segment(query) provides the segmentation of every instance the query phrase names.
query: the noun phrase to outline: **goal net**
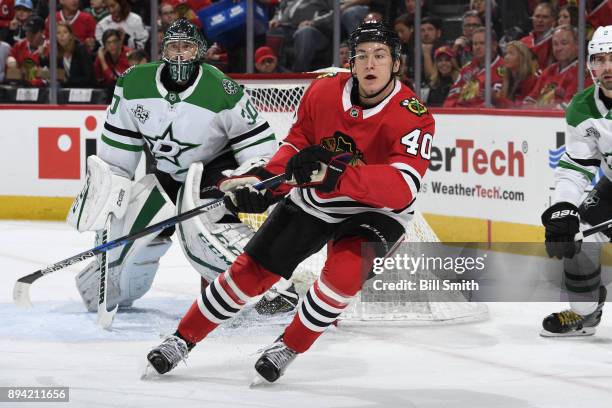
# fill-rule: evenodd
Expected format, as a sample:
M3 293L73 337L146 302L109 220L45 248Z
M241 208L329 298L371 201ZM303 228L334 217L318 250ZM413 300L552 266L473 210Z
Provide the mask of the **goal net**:
M480 321L488 318L488 310L485 304L467 301L465 293L458 291L445 293L446 298L441 301L438 295L434 301L427 298L426 292L415 295L407 301L405 297L396 301L385 296L384 302L369 298L365 301L360 301L358 295L340 318L351 322L366 321L388 321L412 324L423 324ZM300 101L306 89L317 74L258 75L239 75L233 76L245 89L258 111L266 118L273 130L278 141L282 141L288 133ZM320 252L312 256L299 265L292 278L298 292L303 295L310 286L317 278L325 261L326 250L324 247ZM405 239L406 242L441 242L419 211L416 210ZM264 222L268 214L242 214L241 219L255 230Z

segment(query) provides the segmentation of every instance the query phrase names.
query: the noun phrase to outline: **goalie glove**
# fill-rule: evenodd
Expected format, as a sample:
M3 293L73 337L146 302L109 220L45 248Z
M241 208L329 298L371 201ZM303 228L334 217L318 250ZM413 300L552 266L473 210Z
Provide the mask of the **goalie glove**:
M262 168L256 168L246 174L226 178L219 182L219 189L225 193L224 204L231 212L252 213L263 213L273 204L279 201L281 197L277 197L268 189L257 190L252 186L263 180L274 176Z
M302 187L313 187L317 190L323 192L331 192L336 189L340 178L344 172L352 154L344 152L332 152L327 150L320 146L316 145L305 148L290 158L285 169L285 175L287 180L294 181L297 186Z
M541 216L543 224L545 228L545 240L546 250L549 256L561 259L564 257L571 258L580 251L581 246L581 242L574 241L575 234L579 232L580 219L577 207L569 202L559 202L548 208Z

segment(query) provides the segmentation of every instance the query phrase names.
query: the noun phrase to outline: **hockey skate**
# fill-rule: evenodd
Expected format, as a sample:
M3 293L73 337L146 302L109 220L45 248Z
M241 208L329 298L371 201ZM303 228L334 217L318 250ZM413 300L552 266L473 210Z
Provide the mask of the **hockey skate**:
M255 369L259 375L266 381L270 383L274 382L283 375L287 367L296 357L299 354L286 346L281 335L274 343L264 349L262 354L255 364ZM258 383L257 378L252 385L257 385Z
M295 289L294 283L291 286L285 290L276 290L273 288L269 291L258 301L254 307L257 312L261 315L272 315L290 312L296 309L299 299L299 297Z
M158 374L164 374L175 368L178 363L185 360L191 348L183 339L175 335L171 335L166 337L160 345L154 348L148 353L147 358L149 365L153 367Z
M567 310L557 313L551 314L544 319L542 324L543 328L540 335L544 337L566 337L589 336L595 334L596 326L599 325L603 311L602 310L606 299L607 291L605 286L600 286L598 305L594 312L585 316L580 315L571 310Z

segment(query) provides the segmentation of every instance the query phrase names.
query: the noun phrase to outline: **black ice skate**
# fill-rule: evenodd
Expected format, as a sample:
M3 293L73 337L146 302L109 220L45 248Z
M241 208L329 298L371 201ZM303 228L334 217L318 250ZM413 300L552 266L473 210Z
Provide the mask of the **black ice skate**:
M293 284L286 290L275 290L273 289L267 293L259 300L255 306L255 310L262 315L272 315L289 312L294 310L299 302L299 297Z
M150 365L156 370L158 374L164 374L175 368L178 363L186 359L189 351L191 349L185 341L175 335L171 335L166 337L161 344L150 351L147 356Z
M298 353L286 346L281 335L274 343L264 349L262 354L255 364L255 369L259 375L269 383L275 382L280 377L283 375L286 368L296 357Z
M596 310L591 314L584 316L578 314L571 310L566 310L559 313L554 313L546 317L543 321L543 329L540 334L542 337L560 337L583 336L589 336L595 334L595 327L601 322L602 310L606 299L607 291L605 286L601 286L599 293L599 302Z

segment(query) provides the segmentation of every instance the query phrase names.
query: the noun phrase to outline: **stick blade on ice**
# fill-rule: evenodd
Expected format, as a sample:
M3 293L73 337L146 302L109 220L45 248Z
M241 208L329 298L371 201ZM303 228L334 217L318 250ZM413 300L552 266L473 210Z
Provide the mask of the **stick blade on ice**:
M32 305L29 294L31 283L23 282L18 280L15 284L13 292L13 299L15 304L21 307L32 307Z
M99 308L97 318L97 324L104 329L109 329L113 322L116 313L118 308L117 304L111 311L107 311L104 303L104 306Z

